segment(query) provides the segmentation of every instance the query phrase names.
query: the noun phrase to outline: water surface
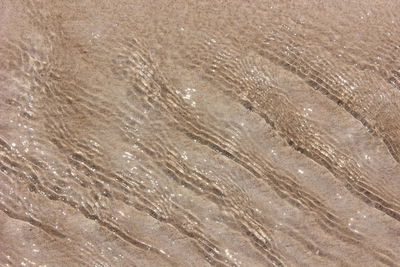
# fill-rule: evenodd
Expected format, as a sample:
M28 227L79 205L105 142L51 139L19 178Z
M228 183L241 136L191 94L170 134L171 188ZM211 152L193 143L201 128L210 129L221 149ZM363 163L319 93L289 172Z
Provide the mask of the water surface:
M400 25L398 1L70 1L18 1L4 0L0 5L0 266L400 266Z

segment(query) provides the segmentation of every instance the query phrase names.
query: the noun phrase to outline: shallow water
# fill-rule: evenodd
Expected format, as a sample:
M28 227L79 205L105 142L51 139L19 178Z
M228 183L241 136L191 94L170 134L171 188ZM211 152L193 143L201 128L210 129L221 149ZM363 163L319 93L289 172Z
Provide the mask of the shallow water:
M5 0L0 5L0 266L393 266L400 266L400 23L398 1L72 1L17 1Z

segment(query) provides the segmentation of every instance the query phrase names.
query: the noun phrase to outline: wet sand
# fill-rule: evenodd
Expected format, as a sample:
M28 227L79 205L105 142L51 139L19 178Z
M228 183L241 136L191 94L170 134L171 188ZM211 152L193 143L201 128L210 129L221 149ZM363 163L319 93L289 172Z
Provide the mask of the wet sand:
M45 1L19 1L4 0L0 5L0 266L400 266L400 22L398 1Z

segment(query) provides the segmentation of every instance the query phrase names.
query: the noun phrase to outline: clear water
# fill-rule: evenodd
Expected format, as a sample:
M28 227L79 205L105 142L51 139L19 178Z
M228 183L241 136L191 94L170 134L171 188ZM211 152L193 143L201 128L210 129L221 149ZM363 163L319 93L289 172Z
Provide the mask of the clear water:
M58 1L7 1L1 3L0 26L0 265L5 266L349 266L398 266L400 259L400 90L400 30L398 1Z

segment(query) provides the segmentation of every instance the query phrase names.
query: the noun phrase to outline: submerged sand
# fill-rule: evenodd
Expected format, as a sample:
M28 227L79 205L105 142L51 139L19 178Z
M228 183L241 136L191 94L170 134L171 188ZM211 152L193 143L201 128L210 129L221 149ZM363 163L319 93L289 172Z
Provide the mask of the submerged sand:
M4 0L0 7L0 266L393 266L400 266L400 32L400 1L122 1L18 1Z

